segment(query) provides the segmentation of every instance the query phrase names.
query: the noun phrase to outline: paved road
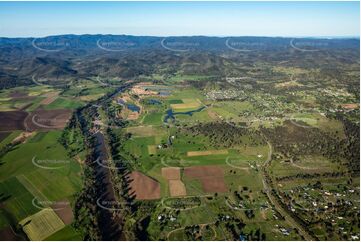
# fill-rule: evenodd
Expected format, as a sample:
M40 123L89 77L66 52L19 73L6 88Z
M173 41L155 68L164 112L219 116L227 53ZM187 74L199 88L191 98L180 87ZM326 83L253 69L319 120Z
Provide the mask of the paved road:
M273 147L269 141L267 141L267 143L269 147L269 151L267 159L264 163L263 165L262 178L264 189L270 201L281 215L282 215L289 224L298 230L298 231L305 239L306 240L310 241L315 240L315 238L309 234L306 230L304 230L303 226L298 223L295 219L289 215L289 212L282 207L277 200L273 195L271 191L272 191L272 187L267 183L266 176L266 170L269 165L272 158L273 151Z

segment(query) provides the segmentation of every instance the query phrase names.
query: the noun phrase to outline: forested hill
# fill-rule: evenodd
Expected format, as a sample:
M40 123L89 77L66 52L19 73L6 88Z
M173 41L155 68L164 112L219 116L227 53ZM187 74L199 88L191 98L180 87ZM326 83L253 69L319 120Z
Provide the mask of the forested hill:
M241 75L243 73L239 69L239 63L251 66L258 62L276 63L283 62L293 66L324 68L335 65L339 62L346 64L357 64L359 59L359 38L345 39L285 38L277 37L207 37L203 36L181 37L161 37L114 35L60 35L41 38L0 38L0 88L7 88L15 86L31 84L32 77L52 79L59 79L70 78L77 79L98 76L129 78L156 72L163 74L171 75L178 71L182 71L188 74L206 73L217 76L227 76L231 74ZM335 73L338 69L331 68Z

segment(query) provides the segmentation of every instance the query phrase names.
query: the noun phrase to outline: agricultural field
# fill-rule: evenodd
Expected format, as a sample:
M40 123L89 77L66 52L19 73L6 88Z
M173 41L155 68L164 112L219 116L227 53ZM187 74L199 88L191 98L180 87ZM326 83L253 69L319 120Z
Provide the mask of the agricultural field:
M235 51L226 44L232 39L200 37L180 37L203 45L198 51L173 51L169 48L159 50L167 40L157 42L158 37L147 38L123 36L121 43L129 45L124 51L107 51L99 46L103 41L91 35L83 36L65 36L61 38L80 40L72 45L75 50L78 43L86 42L79 53L72 50L26 59L35 67L41 64L41 68L25 72L28 63L16 58L22 77L15 83L4 81L0 96L0 237L10 240L47 240L122 241L126 240L211 241L269 241L360 240L359 107L359 40L322 40L331 42L320 51L301 51L288 46L293 40L285 38L245 38L243 43L254 43L254 51ZM6 71L11 65L0 66L0 80L17 75ZM27 58L28 52L21 53L24 47L16 49ZM5 44L14 40L10 38L0 42ZM145 43L139 51L132 51ZM112 40L120 37L106 36Z

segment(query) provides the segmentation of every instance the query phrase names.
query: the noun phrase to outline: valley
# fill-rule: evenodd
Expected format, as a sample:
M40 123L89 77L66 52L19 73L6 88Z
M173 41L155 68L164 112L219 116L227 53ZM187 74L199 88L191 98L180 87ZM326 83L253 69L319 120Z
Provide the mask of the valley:
M26 62L37 63L32 75L25 70L17 72L19 83L2 82L3 88L0 92L0 192L1 196L0 219L0 235L10 239L39 240L358 240L360 219L359 186L359 57L353 40L330 40L329 44L318 52L302 52L289 45L290 39L275 38L255 39L244 37L250 41L263 41L264 45L252 52L238 52L221 45L224 38L199 37L177 39L189 43L208 43L208 47L180 53L159 47L156 38L118 36L120 40L133 41L142 45L117 53L91 48L98 36L87 37L79 51L67 49L57 56L39 51L38 56L30 57L35 50L25 47L23 68L27 68ZM83 37L57 36L50 38L81 42ZM14 43L8 40L0 46L4 50ZM1 67L2 71L11 70L9 62ZM91 62L90 56L97 56L97 64Z

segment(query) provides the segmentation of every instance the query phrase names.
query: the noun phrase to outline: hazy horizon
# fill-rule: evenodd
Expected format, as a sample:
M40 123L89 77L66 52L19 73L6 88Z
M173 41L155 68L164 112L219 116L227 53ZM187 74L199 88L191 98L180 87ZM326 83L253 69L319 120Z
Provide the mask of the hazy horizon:
M239 38L246 37L267 38L300 38L321 39L360 39L360 36L305 36L276 36L254 35L237 35L239 36L233 35L216 36L214 35L162 35L164 36L158 35L145 35L125 34L127 33L121 34L122 33L116 34L107 34L105 33L101 34L91 33L93 34L88 33L74 34L70 33L68 34L58 34L43 36L13 36L15 37L0 36L0 38L37 38L37 39L50 37L61 36L81 36L86 35L95 36L99 35L106 36L108 35L113 36L124 36L145 37L167 38L174 37L200 37L221 38Z
M0 37L39 37L69 34L110 34L117 35L122 34L138 36L201 36L224 37L235 36L280 37L320 37L324 38L337 37L359 37L359 2L0 2Z

